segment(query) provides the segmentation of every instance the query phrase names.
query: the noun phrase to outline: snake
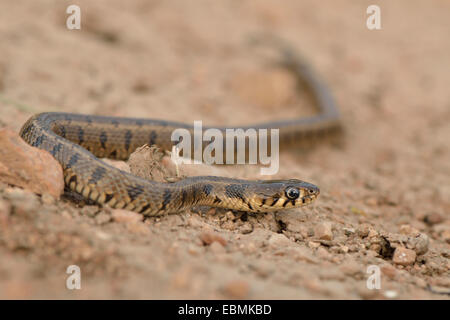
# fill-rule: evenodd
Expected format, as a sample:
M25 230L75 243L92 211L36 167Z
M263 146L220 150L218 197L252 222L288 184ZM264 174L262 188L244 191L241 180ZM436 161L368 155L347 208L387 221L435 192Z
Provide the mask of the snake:
M82 197L102 206L133 211L148 216L156 216L179 213L196 206L207 206L247 212L262 213L301 207L312 203L320 194L319 186L297 179L273 180L248 180L214 176L192 176L173 182L162 182L145 179L111 166L99 158L107 158L125 161L134 150L143 145L156 145L162 149L171 150L175 143L171 139L171 134L175 129L183 128L193 133L193 125L178 122L162 120L104 116L56 112L44 112L32 116L21 128L20 135L25 142L34 147L48 151L62 166L65 186ZM279 138L281 145L290 145L338 132L341 127L340 115L334 99L329 89L305 59L287 44L278 46L282 56L280 64L293 74L299 86L306 86L311 93L319 112L312 116L274 121L239 127L244 130L251 128L258 129L279 129ZM226 128L216 128L225 134Z

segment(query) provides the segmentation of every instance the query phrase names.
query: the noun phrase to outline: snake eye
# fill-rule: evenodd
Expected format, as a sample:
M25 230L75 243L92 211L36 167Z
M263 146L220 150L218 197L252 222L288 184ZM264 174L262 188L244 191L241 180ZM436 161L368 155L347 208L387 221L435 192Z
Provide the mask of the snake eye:
M314 189L310 189L308 190L309 194L314 194L315 192L315 190Z
M293 200L297 199L299 197L300 193L298 189L293 187L288 187L285 192L288 199Z

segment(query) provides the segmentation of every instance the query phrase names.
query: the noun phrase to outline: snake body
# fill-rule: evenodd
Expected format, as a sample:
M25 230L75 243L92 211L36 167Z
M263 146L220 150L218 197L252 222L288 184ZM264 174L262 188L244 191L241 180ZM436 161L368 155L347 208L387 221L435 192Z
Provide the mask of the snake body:
M158 120L85 115L47 112L32 116L23 126L20 132L21 137L32 146L49 151L62 166L64 174L65 185L82 196L99 204L115 208L122 208L151 216L177 212L198 205L204 205L253 212L264 212L302 206L314 201L319 194L319 188L312 184L297 179L281 180L245 180L211 176L189 177L175 183L166 183L146 180L113 167L100 160L99 156L115 159L126 159L136 148L146 144L151 145L155 144L169 151L175 143L170 138L174 129L183 128L193 132L193 127L182 123ZM319 111L317 115L308 118L294 119L264 123L243 127L244 130L251 128L276 128L280 130L280 143L285 144L305 140L331 132L339 128L339 115L333 99L327 87L303 59L288 47L282 47L283 64L297 76L298 80L307 85L315 98ZM224 132L226 128L218 128Z

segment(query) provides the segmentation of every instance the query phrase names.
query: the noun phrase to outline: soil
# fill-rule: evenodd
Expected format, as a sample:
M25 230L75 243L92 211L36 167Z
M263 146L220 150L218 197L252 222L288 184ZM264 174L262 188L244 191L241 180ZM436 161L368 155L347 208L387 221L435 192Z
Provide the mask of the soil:
M57 200L0 182L0 299L94 298L201 299L219 298L278 299L449 299L450 286L450 97L449 85L450 46L449 29L450 3L443 1L376 1L381 8L382 30L369 30L366 26L366 9L374 1L214 1L80 0L81 30L66 29L68 1L0 1L0 94L1 126L18 132L22 124L34 113L50 111L166 119L191 123L198 119L209 125L230 126L309 115L315 111L306 92L297 92L289 73L277 66L275 55L248 46L250 35L269 32L283 37L306 56L333 91L342 114L345 133L342 143L318 143L317 147L295 148L280 153L280 169L275 179L298 178L319 185L322 195L311 206L282 213L256 215L203 208L164 217L142 219L138 214L79 203L67 196ZM261 179L256 166L200 166L185 172ZM72 264L81 269L81 290L66 289L67 269ZM367 288L371 265L379 266L381 279L380 290Z

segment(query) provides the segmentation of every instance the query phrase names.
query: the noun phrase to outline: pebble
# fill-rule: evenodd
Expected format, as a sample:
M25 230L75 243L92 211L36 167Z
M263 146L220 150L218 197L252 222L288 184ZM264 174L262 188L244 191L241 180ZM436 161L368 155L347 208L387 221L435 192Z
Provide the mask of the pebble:
M226 252L226 251L223 245L222 245L218 242L214 241L216 242L211 243L208 248L209 248L210 251L216 254L221 254Z
M357 231L353 228L343 228L344 233L346 236L350 236L354 234Z
M349 260L342 263L342 264L339 268L343 273L350 276L354 276L362 273L364 269L363 267L354 260Z
M390 299L394 299L398 297L398 292L394 290L387 290L383 292L384 297Z
M111 215L104 212L101 212L95 216L95 221L98 225L102 225L107 223L111 221Z
M409 237L406 245L408 249L413 249L416 253L417 255L421 255L426 253L428 250L429 243L429 239L427 235L423 233L419 233L414 237Z
M113 220L119 223L137 223L143 221L144 217L144 216L135 212L130 211L121 209L111 209L111 215Z
M308 243L308 247L312 248L310 249L315 249L319 247L320 247L321 244L318 242L309 241Z
M292 243L285 235L276 233L276 234L271 235L268 241L269 245L276 247L288 246L292 244Z
M127 223L126 226L127 230L133 233L139 234L146 235L150 233L150 229L149 226L143 223L135 222L129 222L131 223Z
M226 246L227 242L224 238L217 233L213 232L202 232L199 237L203 244L206 245L211 245L215 242L216 242L223 246Z
M393 262L399 265L406 266L414 264L414 263L416 259L416 252L413 250L408 249L403 247L397 247L394 252L393 258Z
M32 147L25 142L13 131L4 128L0 130L0 180L6 183L24 188L38 194L48 194L58 199L64 190L63 172L59 163L46 151Z
M420 233L417 229L408 224L405 224L400 226L400 233L406 235L416 235Z
M56 199L51 195L46 193L42 195L41 200L43 204L51 205L56 203Z
M318 224L317 224L314 229L314 234L316 238L323 240L329 240L329 241L333 239L332 226L333 225L329 222L322 222Z
M241 280L233 280L224 286L223 290L226 295L233 299L244 299L248 297L250 289L250 287L247 281Z
M252 232L253 231L253 227L252 224L248 223L246 223L242 225L239 229L239 231L243 234L248 234Z
M427 214L424 218L424 222L428 224L429 225L433 225L441 223L445 221L445 218L441 215L438 213L434 212Z
M368 224L361 224L357 229L357 234L362 238L364 238L368 236L369 232L372 227Z
M85 216L91 217L95 217L95 216L98 212L99 211L99 207L97 206L84 206L81 210L81 214Z
M387 264L382 266L381 265L380 269L382 273L391 279L394 279L396 277L397 271L392 265Z

